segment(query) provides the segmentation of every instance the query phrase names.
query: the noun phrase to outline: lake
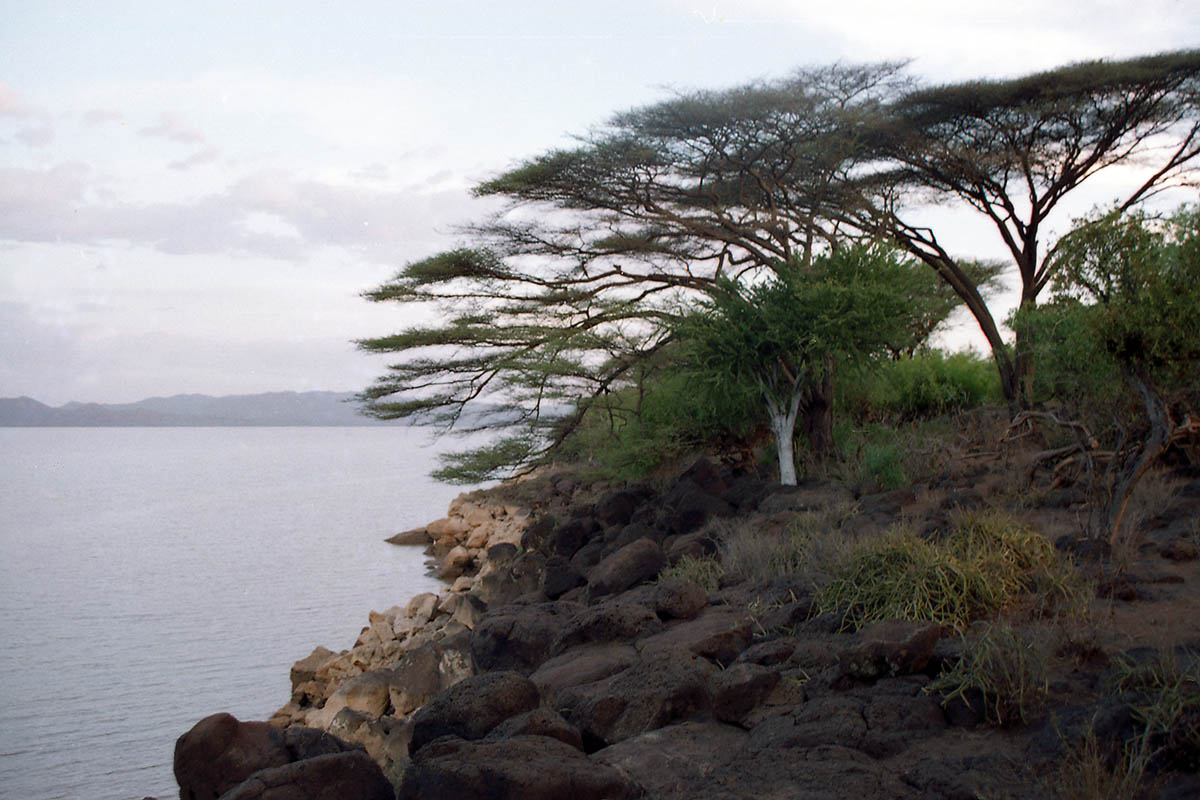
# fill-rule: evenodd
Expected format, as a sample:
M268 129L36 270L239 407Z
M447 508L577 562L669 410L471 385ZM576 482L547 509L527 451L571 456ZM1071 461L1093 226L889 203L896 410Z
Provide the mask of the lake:
M421 550L385 544L385 536L439 518L462 488L437 484L427 477L437 453L459 443L431 442L424 430L392 426L356 428L0 428L0 746L0 797L129 799L177 797L171 766L174 740L205 715L226 710L241 719L264 719L289 699L289 666L320 643L334 650L351 647L370 610L383 610L441 585L425 573Z

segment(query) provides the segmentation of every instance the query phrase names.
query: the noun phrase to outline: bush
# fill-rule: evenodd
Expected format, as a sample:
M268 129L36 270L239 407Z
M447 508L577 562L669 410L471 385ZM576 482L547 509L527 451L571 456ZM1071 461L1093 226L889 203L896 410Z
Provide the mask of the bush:
M893 619L933 621L963 631L974 621L991 616L1024 595L1036 594L1038 614L1080 601L1084 592L1074 572L1045 539L1008 517L994 512L965 515L948 538L939 542L929 542L906 530L896 529L859 547L828 583L818 589L815 599L820 610L843 614L843 627L858 629L872 622Z
M1142 729L1139 744L1150 757L1161 755L1174 766L1191 771L1200 767L1200 654L1189 651L1181 654L1168 650L1158 652L1146 660L1136 660L1127 656L1118 658L1112 679L1112 686L1128 705Z
M847 375L841 386L842 396L839 404L842 410L861 422L875 420L910 421L958 412L1001 400L998 372L991 361L972 351L948 354L934 350L927 350L910 357L875 363L855 374Z
M972 695L980 695L983 700L985 718L998 725L1026 722L1030 711L1043 701L1047 693L1045 660L1040 650L1011 628L1005 626L986 624L968 643L962 656L954 667L940 675L926 687L925 692L939 695L944 705L956 699L970 703Z
M748 386L744 391L711 392L689 380L685 374L671 368L665 368L644 379L640 385L627 387L592 400L585 420L563 444L559 457L592 465L605 477L621 479L640 479L695 447L724 438L736 438L747 433L759 423L761 402Z

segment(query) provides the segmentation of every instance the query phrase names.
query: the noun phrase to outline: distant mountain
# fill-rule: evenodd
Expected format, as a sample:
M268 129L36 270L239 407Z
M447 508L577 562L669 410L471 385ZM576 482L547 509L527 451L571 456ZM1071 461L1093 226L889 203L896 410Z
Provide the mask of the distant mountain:
M0 427L177 426L350 426L387 424L360 414L352 393L314 392L283 392L217 397L195 394L151 398L134 403L104 404L71 402L56 408L26 397L0 399Z

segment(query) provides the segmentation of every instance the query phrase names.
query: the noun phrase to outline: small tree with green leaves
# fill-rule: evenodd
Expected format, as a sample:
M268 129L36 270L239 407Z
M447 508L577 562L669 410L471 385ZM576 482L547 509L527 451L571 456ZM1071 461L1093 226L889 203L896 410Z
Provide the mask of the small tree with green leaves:
M1084 221L1062 240L1055 255L1054 301L1043 308L1014 317L1015 325L1037 331L1038 350L1046 375L1039 384L1072 406L1076 414L1114 421L1107 432L1115 454L1108 469L1105 529L1114 542L1122 533L1122 521L1135 485L1175 443L1200 434L1195 406L1200 394L1200 210L1184 209L1167 219L1115 212Z
M697 380L708 382L717 392L753 383L761 394L778 450L780 481L787 486L796 484L794 434L798 413L811 394L825 391L835 365L859 362L884 353L911 334L922 314L922 306L894 288L920 267L882 246L857 246L816 258L811 268L778 265L771 279L745 288L727 280L699 312L684 316L675 329L687 361Z

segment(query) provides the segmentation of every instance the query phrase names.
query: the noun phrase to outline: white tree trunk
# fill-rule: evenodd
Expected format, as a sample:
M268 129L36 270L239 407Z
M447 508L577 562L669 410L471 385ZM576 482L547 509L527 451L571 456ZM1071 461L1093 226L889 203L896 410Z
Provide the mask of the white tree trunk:
M775 437L780 469L780 484L785 485L796 485L797 481L794 447L794 430L801 397L797 384L793 388L785 408L769 393L765 393L771 428Z

